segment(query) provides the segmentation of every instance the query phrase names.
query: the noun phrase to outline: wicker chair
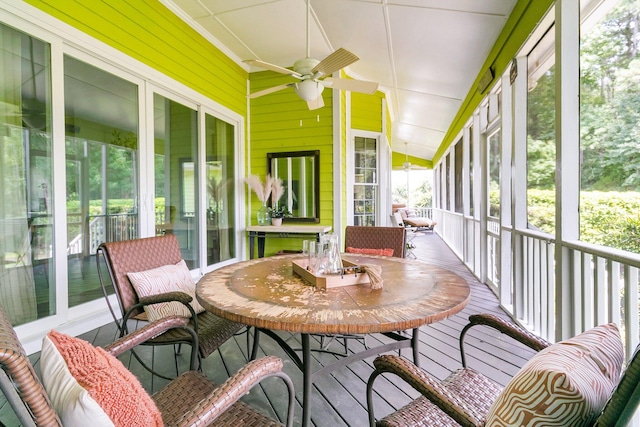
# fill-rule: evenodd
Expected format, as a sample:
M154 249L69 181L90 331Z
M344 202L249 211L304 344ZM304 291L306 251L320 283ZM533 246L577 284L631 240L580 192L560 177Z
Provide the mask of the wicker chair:
M264 415L238 400L263 379L270 377L280 377L284 382L289 394L287 417L287 426L291 426L293 421L294 390L290 379L282 370L282 361L276 357L268 356L250 362L219 387L208 380L204 374L192 370L182 374L156 393L152 397L162 415L164 424L168 426L282 426L282 424ZM0 387L16 414L22 426L63 426L42 383L36 373L2 307L0 306ZM170 328L185 329L188 320L175 315L147 325L104 348L110 355L117 356L161 332Z
M405 229L396 227L360 226L347 226L345 230L345 251L348 248L373 249L383 249L390 248L394 250L393 257L403 258L405 253Z
M181 301L192 313L190 325L198 337L198 357L205 358L215 351L218 347L242 329L244 325L226 320L206 311L196 316L189 304L191 297L183 293L174 292L139 298L127 275L131 272L139 272L179 262L182 258L178 240L174 234L124 241L102 243L97 250L98 275L108 304L121 337L128 333L127 321L143 313L143 306L160 302ZM183 330L175 329L149 340L144 344L151 345L177 345L186 344L193 345L192 337ZM107 287L100 267L103 262L106 266L121 309L121 319L112 308L109 300ZM135 357L150 371L159 376L167 378L153 371L134 353Z
M349 248L362 249L393 249L393 257L404 258L406 244L405 239L405 229L396 227L358 226L347 226L345 230L345 252L349 252ZM321 348L326 351L334 340L342 343L343 351L342 355L348 355L348 339L354 339L361 342L366 349L366 335L348 334L341 334L339 335L333 335L321 336Z
M370 425L382 427L401 426L484 426L487 413L502 390L502 388L478 372L466 366L464 347L464 337L470 328L479 325L491 327L537 351L544 349L551 344L546 341L511 323L492 315L483 314L469 316L470 323L464 327L460 336L460 349L463 368L454 372L443 381L439 382L407 360L393 355L380 356L374 360L375 371L371 374L367 387L367 401ZM593 426L626 426L634 414L640 403L640 345L631 358L616 388ZM373 407L373 385L376 378L385 372L397 375L422 394L419 398L376 422Z

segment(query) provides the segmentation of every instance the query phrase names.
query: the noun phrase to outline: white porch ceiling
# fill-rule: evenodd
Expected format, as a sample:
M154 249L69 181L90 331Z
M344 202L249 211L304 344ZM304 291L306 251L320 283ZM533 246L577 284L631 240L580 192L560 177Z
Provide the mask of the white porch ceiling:
M378 82L382 90L388 93L393 117L392 150L404 154L407 145L410 155L431 160L472 85L515 4L517 0L311 0L310 57L321 59L342 46L361 58L345 70L351 77ZM296 60L306 56L306 0L163 0L165 4L194 28L214 42L239 63L247 59L258 59L284 67L291 67Z

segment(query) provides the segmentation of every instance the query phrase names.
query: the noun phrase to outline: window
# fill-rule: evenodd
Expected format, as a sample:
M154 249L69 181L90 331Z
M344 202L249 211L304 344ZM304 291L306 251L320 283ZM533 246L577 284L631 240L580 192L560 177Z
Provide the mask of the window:
M235 130L233 125L207 114L205 121L206 156L207 154L206 171L207 182L205 182L207 206L206 210L207 216L207 265L231 259L236 256L235 239L235 216L234 212L235 202L235 157L234 142Z
M555 114L555 84L554 47L555 33L553 25L528 55L527 135L527 219L529 227L553 234L555 230L555 173L556 151Z
M455 154L454 158L455 162L454 164L455 174L455 211L459 213L463 213L463 204L462 181L463 153L463 142L461 138L455 145Z
M197 251L196 215L197 205L196 189L197 179L197 111L182 104L154 93L154 152L155 162L154 175L156 184L155 189L154 210L156 234L175 234L179 241L183 257L191 270L198 266Z
M640 58L638 54L640 35L638 28L640 20L640 4L635 1L606 1L595 10L591 10L596 2L581 1L582 21L580 47L580 146L581 152L580 239L588 242L640 253L640 220L638 214L640 206L640 94L638 87L640 76Z
M16 30L0 24L0 64L2 85L4 90L0 92L0 195L0 299L13 325L20 325L55 313L55 288L52 257L53 229L52 145L51 132L51 88L50 45Z
M377 142L376 138L355 137L354 162L354 187L353 191L354 209L354 225L368 226L372 226L376 225L376 213L378 187L377 178Z
M446 205L445 209L449 211L451 210L451 179L451 151L446 155L445 164L445 175L444 179L445 189L445 199Z
M139 237L138 220L138 101L138 87L134 84L69 56L64 57L64 66L66 145L67 249L69 284L69 307L103 297L103 293L97 275L94 255L101 242L126 240Z
M469 188L469 214L472 218L474 215L474 188L473 184L474 180L474 127L470 126L468 134L469 134Z
M489 135L487 142L488 144L487 162L488 178L488 195L489 199L488 203L489 211L488 213L490 217L496 218L500 218L500 192L501 138L501 130L499 129Z

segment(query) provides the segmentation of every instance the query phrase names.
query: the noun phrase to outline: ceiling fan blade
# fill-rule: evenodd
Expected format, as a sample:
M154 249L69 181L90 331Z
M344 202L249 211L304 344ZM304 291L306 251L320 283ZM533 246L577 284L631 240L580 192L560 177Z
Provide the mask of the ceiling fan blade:
M284 84L280 85L269 88L255 92L249 95L250 100L251 99L263 96L272 93L285 89L292 86L292 84Z
M323 80L323 83L326 83L326 86L334 89L338 89L369 94L375 93L378 88L378 83L369 81L335 78L328 77Z
M359 60L357 56L343 48L338 49L325 58L312 69L312 73L314 74L318 73L319 76L329 75Z
M324 106L324 101L322 96L320 95L319 97L314 100L308 101L307 102L307 103L309 110L313 110L321 108Z
M259 60L246 60L242 61L250 65L255 66L269 70L279 73L290 75L297 78L301 78L303 76L294 71L274 64L269 63Z

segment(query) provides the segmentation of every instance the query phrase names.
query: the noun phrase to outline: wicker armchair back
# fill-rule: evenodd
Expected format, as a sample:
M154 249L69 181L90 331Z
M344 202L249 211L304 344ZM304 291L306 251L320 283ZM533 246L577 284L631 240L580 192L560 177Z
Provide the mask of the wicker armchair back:
M142 300L137 295L127 275L131 272L140 272L167 265L174 265L182 259L179 243L174 233L168 235L122 241L101 243L97 251L98 274L103 290L121 337L127 334L127 320L142 313L145 305L160 302L179 301L189 308L186 294L174 292L146 297ZM172 345L185 343L197 348L199 357L206 358L227 340L240 331L245 326L227 320L205 311L191 318L190 327L196 332L198 339L195 347L192 337L183 330L174 330L148 341L148 345ZM100 266L104 264L107 268L109 280L115 290L121 309L121 316L117 315L111 307L105 278ZM141 359L141 363L151 371Z
M345 250L350 247L354 248L377 249L383 249L390 248L394 250L393 257L403 258L405 253L405 229L397 227L361 226L347 226L345 230Z

